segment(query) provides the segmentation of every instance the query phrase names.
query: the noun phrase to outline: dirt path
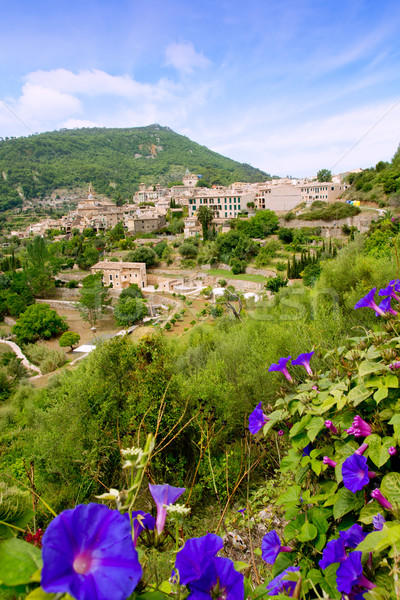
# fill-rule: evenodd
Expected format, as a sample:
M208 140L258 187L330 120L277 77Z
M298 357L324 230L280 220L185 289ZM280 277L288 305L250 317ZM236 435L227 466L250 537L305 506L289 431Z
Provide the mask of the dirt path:
M22 364L28 369L36 371L41 376L41 372L38 366L32 364L23 353L21 349L16 343L6 340L2 339L1 343L7 344L14 351L18 358L22 359Z

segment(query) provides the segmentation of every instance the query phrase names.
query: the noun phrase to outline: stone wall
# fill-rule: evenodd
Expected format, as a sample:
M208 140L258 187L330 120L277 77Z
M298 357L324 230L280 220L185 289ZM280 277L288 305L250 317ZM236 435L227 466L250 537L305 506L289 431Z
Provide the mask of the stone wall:
M371 221L376 220L379 215L374 211L369 212L364 212L358 215L341 219L334 221L312 220L312 221L297 219L286 221L283 217L279 221L279 226L287 228L320 227L321 227L321 235L324 237L339 237L343 235L342 226L346 224L350 227L355 227L362 233L368 231Z

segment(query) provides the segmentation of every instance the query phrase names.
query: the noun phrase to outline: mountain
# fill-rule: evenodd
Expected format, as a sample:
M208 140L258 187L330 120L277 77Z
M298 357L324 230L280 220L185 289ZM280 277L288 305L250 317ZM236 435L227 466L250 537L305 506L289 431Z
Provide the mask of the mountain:
M237 162L210 150L173 131L169 128L156 124L145 127L113 129L105 128L88 128L56 131L18 138L6 138L0 142L0 211L20 205L23 199L45 198L56 189L86 187L91 181L95 191L111 198L129 198L138 188L138 184L143 181L149 185L157 183L167 184L180 179L187 171L202 175L205 182L210 185L215 183L225 185L238 181L252 182L263 181L271 178L268 174L247 164Z

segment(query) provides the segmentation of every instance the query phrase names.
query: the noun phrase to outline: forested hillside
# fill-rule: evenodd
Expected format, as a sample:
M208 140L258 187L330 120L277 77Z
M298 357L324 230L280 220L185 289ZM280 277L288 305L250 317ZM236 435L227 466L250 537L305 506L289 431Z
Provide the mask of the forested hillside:
M13 138L0 141L0 210L5 210L21 204L21 195L27 199L43 198L56 189L85 186L91 181L96 192L104 194L111 198L129 197L137 190L139 182L167 184L180 179L187 170L201 175L205 183L226 185L238 181L255 182L268 180L269 175L246 164L239 163L210 150L165 127L151 125L146 127L121 129L91 128L57 131L21 138Z

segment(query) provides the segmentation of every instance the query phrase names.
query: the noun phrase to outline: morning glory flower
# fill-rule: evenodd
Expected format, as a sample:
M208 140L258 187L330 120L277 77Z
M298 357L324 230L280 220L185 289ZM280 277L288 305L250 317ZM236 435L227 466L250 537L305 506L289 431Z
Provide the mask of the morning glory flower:
M298 356L295 360L292 360L292 365L296 366L299 365L303 366L306 370L309 375L312 377L313 373L310 366L310 360L314 353L314 351L312 351L308 353L303 353Z
M389 368L392 370L396 370L400 368L400 362L398 361L395 362L389 365Z
M397 450L396 447L389 447L388 450L389 455L391 456L395 456L397 454Z
M329 465L330 466L334 468L336 467L338 463L327 456L324 456L323 459L323 464Z
M355 454L362 456L366 450L369 446L370 445L365 442L361 444L357 450L355 450Z
M344 461L342 465L342 469L343 483L345 487L354 493L360 490L369 483L368 469L366 457L353 454Z
M233 562L230 559L217 557L212 559L205 565L200 578L189 583L188 587L191 592L187 600L204 600L217 598L227 600L243 600L244 596L244 575L235 570Z
M296 581L284 580L284 578L288 573L293 572L299 571L300 567L291 566L286 569L280 574L271 581L268 584L266 588L270 596L278 595L282 593L286 595L291 597L295 589L296 585Z
M324 424L325 424L325 427L331 431L331 433L335 435L338 434L338 431L336 427L332 422L331 420L326 420Z
M167 513L166 506L172 504L182 495L186 488L179 488L171 486L167 484L163 485L155 485L149 484L149 490L156 504L157 510L156 527L158 535L163 531Z
M358 524L354 524L350 528L339 533L339 538L344 541L345 547L352 548L357 548L358 544L362 542L368 534L363 531L362 527Z
M175 568L179 573L179 583L185 585L200 578L205 567L223 546L223 539L216 535L210 533L198 538L191 538L186 541L183 547L176 555Z
M381 531L386 521L382 514L379 513L373 517L373 526L375 531Z
M311 442L303 449L302 456L310 456L310 453L313 449L312 443Z
M338 562L342 562L347 559L347 555L345 549L345 544L344 539L340 539L332 540L328 542L323 550L323 554L322 558L319 562L319 567L324 570L331 564Z
M393 508L391 504L383 495L379 489L376 489L371 492L371 496L372 498L377 500L380 505L384 508L388 510L392 510Z
M369 424L365 421L358 415L356 415L350 428L345 431L349 434L353 434L356 437L367 437L372 434L372 430Z
M142 569L132 540L130 523L122 514L103 505L91 503L85 505L79 505L72 509L64 511L51 521L43 537L43 568L41 576L41 586L47 593L67 593L79 600L124 600L131 595L142 576Z
M280 552L291 552L293 549L287 546L282 546L280 539L276 531L274 530L265 535L262 541L262 557L265 562L269 564L274 564L277 557Z
M136 546L137 540L140 534L146 529L150 530L154 530L155 526L155 521L154 517L150 514L140 510L132 512L132 517L134 537L133 538L134 545ZM129 515L130 514L126 513L123 515L129 519Z
M372 308L379 315L384 317L385 315L384 311L375 303L374 298L376 290L376 287L366 294L366 296L359 300L354 307L354 309L362 308L367 307Z
M389 301L392 297L393 298L398 301L400 301L400 299L398 295L397 297L396 291L400 291L398 288L399 286L395 283L394 279L386 288L382 288L378 293L379 296L385 296L389 297Z
M254 435L259 432L266 422L270 420L264 413L262 409L262 403L261 401L249 416L249 431Z
M362 553L361 551L355 551L348 555L348 559L339 565L336 575L337 588L339 592L350 594L351 590L354 586L360 586L367 589L372 589L376 585L365 578L365 577L362 573L363 569L361 561Z
M283 436L284 435L284 431L283 430L279 430L278 433L279 436Z
M393 315L397 315L398 314L391 306L391 297L388 297L383 300L382 300L378 306L381 310L385 312ZM379 316L377 312L376 311L376 316Z
M269 367L268 372L276 371L280 371L286 378L287 380L291 382L293 381L291 376L288 371L286 366L288 362L291 358L291 355L286 358L283 357L279 359L278 363L274 363Z

